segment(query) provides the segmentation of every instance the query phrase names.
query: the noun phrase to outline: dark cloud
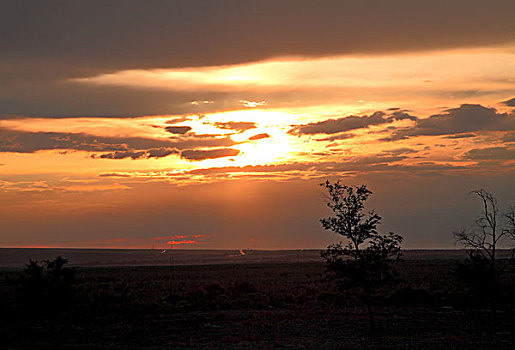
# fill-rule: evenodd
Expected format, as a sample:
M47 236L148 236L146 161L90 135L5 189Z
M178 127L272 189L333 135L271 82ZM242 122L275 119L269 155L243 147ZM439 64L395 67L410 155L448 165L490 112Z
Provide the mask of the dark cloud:
M251 129L256 128L256 124L253 122L217 122L213 124L218 128L223 129L234 130L240 132L242 132Z
M171 133L176 134L184 134L190 131L192 128L188 126L168 126L170 127L165 127L165 130Z
M331 119L319 122L296 126L288 132L291 134L331 134L364 128L375 125L379 125L393 122L395 120L403 120L405 119L416 120L417 118L406 113L402 112L395 112L390 116L386 116L386 112L378 111L369 116L352 116L336 119Z
M408 154L417 153L418 151L411 148L396 148L398 149L394 149L381 152L384 154L393 155L399 156L397 155L403 155Z
M165 148L158 148L154 149L150 149L146 151L138 151L132 150L122 151L118 151L110 153L101 154L98 158L109 159L121 159L130 158L134 160L138 159L159 158L165 157L172 154L176 154L180 153L175 149ZM93 154L92 158L97 158L97 156Z
M46 0L7 1L3 0L0 14L0 115L12 117L18 115L52 117L91 115L132 117L149 114L185 114L241 108L240 100L262 100L265 96L242 93L220 100L218 91L192 93L133 89L109 86L80 86L65 81L71 78L80 78L127 69L173 68L223 65L258 61L273 57L296 56L316 57L343 54L371 54L500 44L514 40L515 25L512 16L515 6L511 0L493 0L488 2L477 0L391 1L375 0L360 2L349 0L285 0L278 2L274 0L252 1L229 0L212 2L203 0L177 1L154 0L151 7L143 0L78 1ZM214 103L191 105L194 100ZM303 97L298 97L293 103L297 104Z
M175 149L171 148L158 148L154 149L149 149L147 152L146 156L149 158L160 158L165 157L172 154L176 154L179 152Z
M144 145L159 143L161 141L141 138L109 138L77 133L38 132L27 132L5 129L0 129L0 152L32 153L41 150L64 149L90 151L120 151L127 150L127 143L133 144Z
M332 141L349 139L355 136L354 134L348 133L344 133L342 134L334 135L332 136L320 139L316 139L316 141L328 141L332 142Z
M74 83L62 78L57 81L39 78L36 72L28 78L22 79L15 77L12 83L2 78L2 68L0 64L0 119L8 119L30 117L56 118L89 116L96 117L116 117L131 118L149 115L184 115L209 113L241 108L239 101L242 97L249 98L260 94L254 91L224 92L213 89L209 91L177 91L154 89L142 89L113 86L104 86ZM192 95L204 98L215 99L216 103L196 106L191 105Z
M103 173L98 175L99 177L103 177L110 178L108 177L120 178L124 178L131 177L131 175L130 174L122 173Z
M413 116L408 113L404 111L395 111L392 115L394 120L407 120L416 121L418 118L415 116Z
M258 140L272 137L268 134L266 133L262 133L260 134L259 134L249 137L248 141Z
M181 152L181 157L189 160L198 161L208 159L213 159L225 157L236 156L241 152L235 149L225 148L219 148L221 149L203 150L186 150Z
M501 147L488 147L490 148L472 149L465 153L464 158L474 160L515 160L515 148Z
M512 98L506 101L501 102L506 105L511 107L515 107L515 97L513 98Z
M158 139L139 137L111 137L99 136L81 133L35 132L29 132L0 128L0 152L31 153L42 150L55 150L59 149L84 151L93 152L108 152L113 153L102 158L120 159L126 153L114 153L117 152L130 152L145 151L144 156L151 157L158 157L176 153L176 149L184 149L212 147L224 147L231 146L235 143L228 137L198 137L194 136L188 137L181 137Z
M0 119L16 118L21 116L30 117L55 118L92 116L97 117L106 117L119 116L126 118L154 115L184 115L186 119L212 113L236 110L242 110L240 100L267 100L267 108L282 108L294 110L303 107L335 104L342 105L355 103L356 94L363 94L371 98L383 95L384 86L363 88L356 92L356 87L351 86L332 89L325 86L290 86L286 89L269 89L265 86L258 88L247 86L239 86L227 91L214 86L196 91L188 91L152 88L145 88L88 84L80 84L68 81L27 80L18 80L11 84L0 77ZM397 88L389 87L388 91L392 96L401 95L405 98L419 96L421 93L401 87ZM197 96L213 100L213 104L192 105L190 100ZM430 96L443 99L449 99L448 91L428 91ZM170 120L179 125L178 118L172 116ZM499 91L485 90L489 94L499 94Z
M116 152L104 154L100 155L99 158L110 159L119 159L132 158L133 160L137 159L142 158L146 155L144 151L116 151Z
M454 139L469 138L476 137L477 135L473 133L460 133L462 134L451 135L444 137L447 139Z
M386 141L392 141L404 139L415 136L429 136L450 135L468 133L485 130L488 131L509 131L515 129L515 113L497 113L496 109L474 104L463 104L460 107L446 110L444 113L431 116L425 119L417 119L415 125L412 127L400 129L394 132L391 137L382 139Z
M144 1L132 0L72 2L56 0L34 1L4 1L0 15L0 59L18 67L29 64L59 67L64 71L108 70L129 68L181 67L228 64L259 60L274 56L297 55L313 56L356 53L371 53L467 46L505 42L512 40L515 26L511 15L515 9L512 1L502 0L488 2L469 0L415 2L407 0L391 1L374 0L365 2L325 0L315 2L307 0L285 0L280 2L269 0L254 2L231 0L220 2L208 2L200 0L182 1L153 1L151 7Z

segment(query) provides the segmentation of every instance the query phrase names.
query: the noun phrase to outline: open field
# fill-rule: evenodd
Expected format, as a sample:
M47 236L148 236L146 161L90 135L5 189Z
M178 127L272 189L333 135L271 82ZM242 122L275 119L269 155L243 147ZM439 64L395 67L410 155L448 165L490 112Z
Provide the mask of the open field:
M86 260L86 253L77 268L72 298L60 308L48 307L44 302L55 303L53 299L24 300L23 270L4 268L0 274L0 347L11 349L95 348L104 349L269 349L274 348L313 349L512 349L515 343L514 284L512 276L507 279L502 298L494 308L488 304L478 304L468 290L454 279L451 272L461 255L430 251L405 254L405 261L397 266L402 281L397 285L380 291L374 302L377 327L372 335L369 330L366 311L355 294L339 292L325 276L325 268L316 251L290 251L286 262L273 262L282 255L278 252L248 252L246 256L236 255L237 251L215 251L203 256L201 252L174 251L174 263L160 266L91 266L108 264L109 251L102 251ZM114 260L129 265L128 252L122 251ZM51 258L38 252L32 258ZM3 266L12 266L4 255L2 262ZM211 264L201 264L202 259L217 261ZM262 261L241 260L251 256ZM45 252L55 258L56 251ZM136 261L145 260L139 254Z
M147 249L95 249L43 248L0 248L0 267L20 268L30 260L39 260L52 259L58 256L66 257L72 266L86 267L90 266L135 266L190 265L231 264L248 263L280 263L321 262L320 250L313 249L307 250L243 250L244 255L238 250L193 250L179 249L175 250ZM459 260L464 258L465 250L403 250L403 256L404 260ZM499 256L509 256L509 250L501 251Z

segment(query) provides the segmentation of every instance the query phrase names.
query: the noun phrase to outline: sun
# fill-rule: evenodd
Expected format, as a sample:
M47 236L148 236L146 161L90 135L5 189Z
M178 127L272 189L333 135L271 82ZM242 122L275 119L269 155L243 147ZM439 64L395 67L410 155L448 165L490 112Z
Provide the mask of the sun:
M239 165L255 165L275 163L287 160L292 149L285 131L281 129L269 127L254 131L255 135L261 136L255 140L251 139L243 143L234 146L234 148L240 150L240 154L236 157L234 162ZM260 133L259 131L264 131Z
M273 111L267 111L256 109L243 110L211 114L205 117L202 122L208 125L216 125L216 122L247 122L255 126L241 132L228 132L228 130L216 130L218 132L222 132L231 138L235 145L229 147L240 151L239 155L228 158L221 158L202 161L202 166L208 165L217 167L230 166L262 165L288 161L292 152L291 136L287 134L290 125L295 117L288 113ZM211 132L215 132L215 130L209 130Z

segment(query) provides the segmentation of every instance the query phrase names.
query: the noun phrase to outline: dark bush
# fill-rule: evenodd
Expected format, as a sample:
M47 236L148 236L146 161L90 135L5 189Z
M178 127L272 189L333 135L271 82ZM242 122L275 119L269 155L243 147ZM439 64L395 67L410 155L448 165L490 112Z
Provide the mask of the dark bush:
M30 260L24 270L24 274L21 280L21 297L24 304L30 312L39 313L43 312L50 313L60 312L66 309L71 305L74 294L75 272L75 268L65 267L67 260L59 256L53 260L46 260L41 262Z
M458 263L456 267L452 271L452 273L456 279L464 285L468 293L469 298L472 298L476 302L483 304L487 303L496 285L496 277L492 275L490 260L483 255L479 254L474 251L470 251L467 258L464 262Z

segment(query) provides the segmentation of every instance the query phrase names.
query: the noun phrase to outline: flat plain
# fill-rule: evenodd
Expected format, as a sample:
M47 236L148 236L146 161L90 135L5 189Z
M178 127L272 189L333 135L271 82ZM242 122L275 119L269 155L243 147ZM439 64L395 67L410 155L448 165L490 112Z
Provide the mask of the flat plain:
M317 250L291 251L197 251L177 250L166 252L150 250L94 250L2 249L0 256L0 336L3 348L14 349L243 349L269 349L276 348L311 349L512 349L515 343L515 319L513 315L515 299L513 274L506 277L501 299L494 304L483 302L453 276L452 271L465 256L463 251L405 251L403 261L397 265L400 283L379 291L374 300L375 330L370 332L366 310L355 292L339 290L326 276L325 267ZM51 259L59 255L67 258L76 269L69 299L57 301L50 295L38 296L38 300L26 300L23 265L29 259Z

